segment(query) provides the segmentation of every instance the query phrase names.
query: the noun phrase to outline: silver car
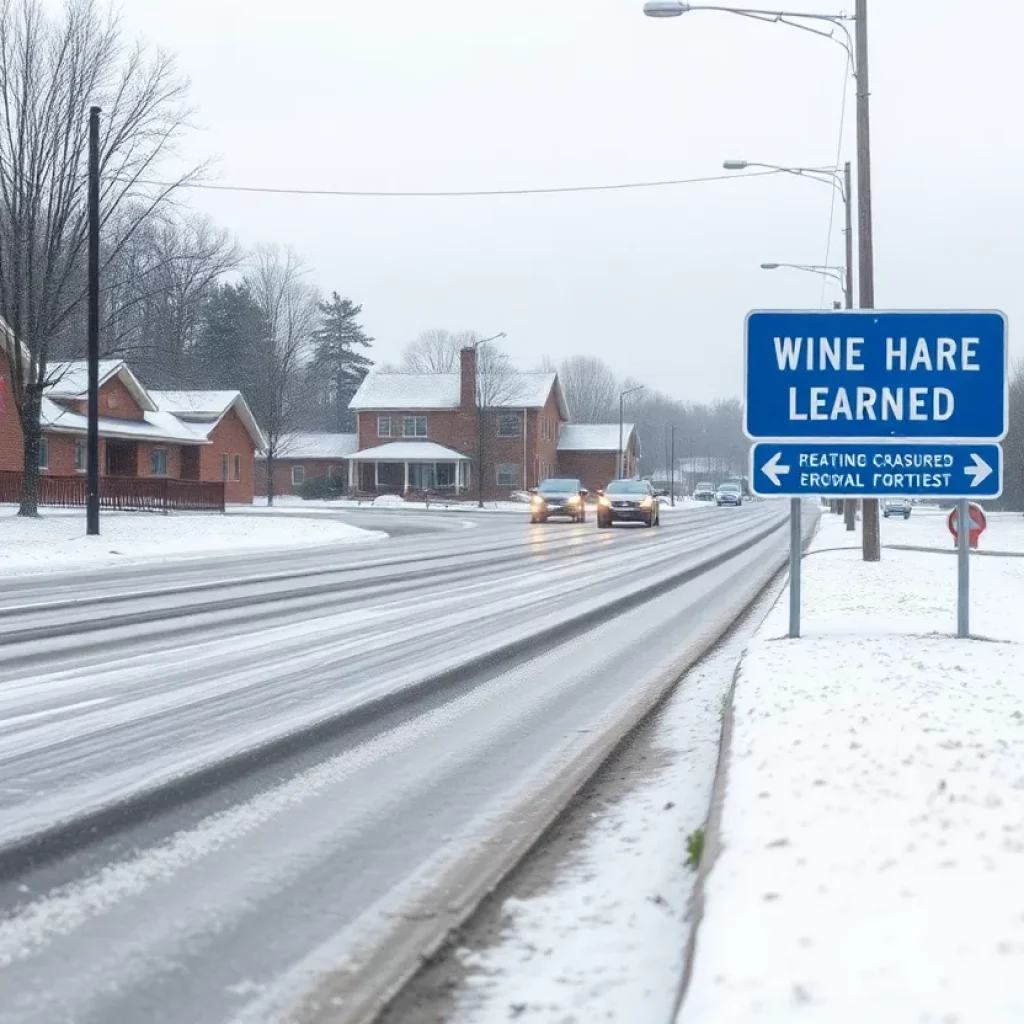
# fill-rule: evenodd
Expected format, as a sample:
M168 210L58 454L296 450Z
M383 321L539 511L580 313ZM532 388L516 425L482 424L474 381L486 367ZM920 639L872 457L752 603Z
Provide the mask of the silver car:
M742 490L738 484L726 482L720 485L715 495L716 504L719 506L729 505L734 506L741 506L743 502Z
M905 519L909 519L911 514L912 504L910 500L906 498L888 498L883 501L882 505L884 518L889 518L892 516L900 516Z

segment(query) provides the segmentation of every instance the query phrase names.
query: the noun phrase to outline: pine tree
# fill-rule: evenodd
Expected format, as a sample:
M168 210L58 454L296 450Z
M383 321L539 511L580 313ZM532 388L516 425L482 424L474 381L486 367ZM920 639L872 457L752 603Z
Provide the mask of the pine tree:
M329 428L341 432L354 430L354 416L349 412L348 404L374 362L358 349L371 347L373 340L356 320L363 308L333 291L330 301L319 303L321 324L314 337L314 353L310 368L314 376L326 393Z
M194 361L194 387L240 389L252 403L255 396L249 397L255 389L255 355L269 330L266 320L248 285L225 283L214 288L204 303L198 342Z

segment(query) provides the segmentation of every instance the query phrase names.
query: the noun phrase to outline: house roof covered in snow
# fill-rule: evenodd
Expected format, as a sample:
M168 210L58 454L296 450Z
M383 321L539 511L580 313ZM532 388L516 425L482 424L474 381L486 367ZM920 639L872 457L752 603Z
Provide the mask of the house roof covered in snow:
M559 437L558 451L605 452L617 452L619 448L619 423L610 424L566 424L562 426ZM625 448L635 430L634 424L624 423L622 429L622 443Z
M46 378L50 383L45 387L45 393L52 398L83 400L88 397L88 362L84 360L47 363ZM144 412L158 412L157 405L148 391L123 360L99 360L99 383L101 387L114 377L118 377Z
M434 462L469 461L468 456L434 442L424 441L397 441L356 452L347 457L351 461L386 462Z
M399 373L376 371L366 375L348 407L358 411L453 410L459 408L461 394L460 373ZM561 391L557 384L557 375L552 372L515 372L494 385L495 397L485 403L494 408L541 408L547 403L552 387L556 389L561 415L566 418L568 414Z
M102 437L132 439L196 445L209 443L204 431L196 429L169 413L146 411L142 420L101 417L99 421L99 432ZM87 416L69 409L44 396L41 407L41 427L49 431L86 434L88 422Z
M242 393L236 390L180 391L155 391L150 394L160 411L174 416L190 425L192 429L207 438L226 414L233 409L246 428L258 451L266 448L266 439Z
M312 459L344 459L358 450L358 433L295 432L281 439L276 456L277 460ZM266 458L261 454L258 458Z
M236 390L162 390L150 392L160 409L186 419L194 417L198 419L219 418L241 393Z

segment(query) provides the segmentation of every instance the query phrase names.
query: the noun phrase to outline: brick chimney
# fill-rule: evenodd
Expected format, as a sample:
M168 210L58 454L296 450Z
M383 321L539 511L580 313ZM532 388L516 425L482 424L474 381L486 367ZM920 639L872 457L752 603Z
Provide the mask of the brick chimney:
M464 409L471 409L476 407L476 390L477 352L475 346L468 346L461 349L460 354L460 407Z

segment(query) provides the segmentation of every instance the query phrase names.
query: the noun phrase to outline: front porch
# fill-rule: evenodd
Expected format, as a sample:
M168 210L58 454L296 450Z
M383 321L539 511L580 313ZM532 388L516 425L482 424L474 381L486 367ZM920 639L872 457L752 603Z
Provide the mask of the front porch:
M470 487L470 459L461 453L432 442L394 442L355 453L347 457L350 467L350 479L360 492L371 494L445 493L456 495Z

